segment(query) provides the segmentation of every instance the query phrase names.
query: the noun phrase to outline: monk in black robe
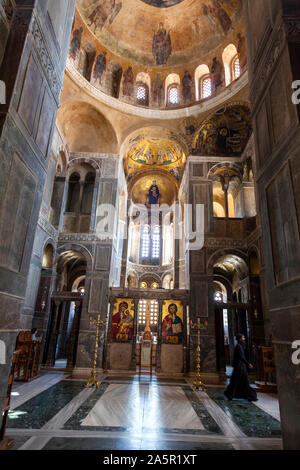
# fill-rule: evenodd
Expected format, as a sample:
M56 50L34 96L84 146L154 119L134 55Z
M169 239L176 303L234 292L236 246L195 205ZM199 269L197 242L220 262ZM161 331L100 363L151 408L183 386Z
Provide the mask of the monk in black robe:
M245 399L251 402L252 401L258 401L256 392L250 385L248 377L248 372L247 368L253 369L253 365L246 360L244 347L245 343L245 336L240 333L237 337L238 343L235 348L234 353L233 368L233 372L231 378L230 383L224 393L225 397L229 400L234 399L232 398Z

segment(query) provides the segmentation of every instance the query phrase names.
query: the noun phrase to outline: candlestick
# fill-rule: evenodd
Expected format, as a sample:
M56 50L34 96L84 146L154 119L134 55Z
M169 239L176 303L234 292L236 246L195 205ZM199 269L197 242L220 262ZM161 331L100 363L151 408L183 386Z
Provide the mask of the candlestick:
M91 384L93 386L95 385L97 389L99 387L99 383L96 376L97 357L98 353L98 345L99 335L100 325L103 325L107 323L107 319L105 320L100 320L100 313L98 313L97 316L97 320L93 319L92 315L91 317L90 315L89 322L90 320L90 325L95 325L96 323L96 333L94 349L94 354L93 365L90 376L87 381L84 388L88 388Z
M196 360L196 375L195 379L193 383L193 390L197 390L201 389L203 391L207 390L201 379L200 368L200 333L201 329L205 329L207 326L207 320L205 320L205 322L204 326L201 326L201 319L199 315L197 318L197 323L193 323L191 319L190 324L190 325L192 329L197 329L197 339Z

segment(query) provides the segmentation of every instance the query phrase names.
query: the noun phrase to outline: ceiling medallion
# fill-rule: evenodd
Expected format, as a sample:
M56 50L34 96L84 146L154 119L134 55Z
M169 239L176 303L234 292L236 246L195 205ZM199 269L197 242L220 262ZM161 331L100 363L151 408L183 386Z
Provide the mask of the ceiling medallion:
M171 7L180 3L184 1L185 0L140 0L149 5L160 8L166 8Z

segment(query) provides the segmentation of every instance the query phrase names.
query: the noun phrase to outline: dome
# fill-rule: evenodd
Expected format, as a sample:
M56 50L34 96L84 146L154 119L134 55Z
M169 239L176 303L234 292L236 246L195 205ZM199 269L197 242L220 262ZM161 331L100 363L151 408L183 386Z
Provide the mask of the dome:
M231 36L239 25L242 7L240 0L206 0L202 1L196 0L79 0L77 3L80 14L85 24L102 45L116 55L147 67L160 67L179 66L203 57L218 47L227 36Z

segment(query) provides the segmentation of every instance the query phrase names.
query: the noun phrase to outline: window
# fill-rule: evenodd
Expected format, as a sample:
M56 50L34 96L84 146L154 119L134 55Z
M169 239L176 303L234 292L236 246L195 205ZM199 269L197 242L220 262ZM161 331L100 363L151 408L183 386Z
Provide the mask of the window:
M174 105L180 104L179 103L179 91L177 86L170 86L168 94L168 100L169 104Z
M240 61L238 56L236 56L233 60L232 66L232 70L233 80L237 79L241 76L241 72Z
M140 300L139 302L138 315L138 321L139 325L145 325L146 323L146 319L147 313L150 314L150 325L157 325L158 321L159 306L157 301L155 300Z
M148 106L149 104L149 90L148 85L147 85L144 83L138 83L136 87L136 96L137 104L145 106Z
M205 76L207 77L202 78L200 87L201 89L201 98L204 99L210 97L212 94L212 82L210 76Z
M159 227L155 227L153 232L152 241L152 258L155 259L159 259L160 257L160 229Z
M216 292L214 298L216 302L222 302L223 300L223 296L221 292Z
M144 86L138 86L137 91L137 100L141 101L145 101L146 99L146 90Z
M158 264L160 260L161 245L160 236L160 226L155 226L151 232L150 228L147 224L142 228L141 245L141 258L143 264Z
M149 258L150 254L150 231L148 226L144 226L143 228L142 237L142 244L141 255L143 259L148 258Z

